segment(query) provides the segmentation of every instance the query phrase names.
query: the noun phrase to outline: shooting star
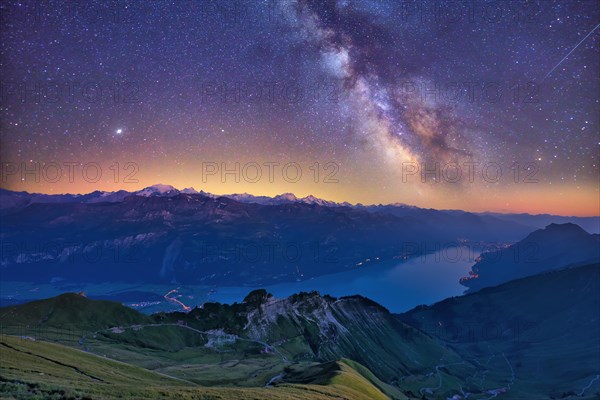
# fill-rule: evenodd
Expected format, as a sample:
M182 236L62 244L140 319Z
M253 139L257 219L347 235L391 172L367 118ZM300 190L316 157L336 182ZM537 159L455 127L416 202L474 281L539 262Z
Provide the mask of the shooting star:
M565 57L550 70L542 80L541 82L542 82L557 68L578 48L594 31L600 27L600 24L598 24L568 53Z

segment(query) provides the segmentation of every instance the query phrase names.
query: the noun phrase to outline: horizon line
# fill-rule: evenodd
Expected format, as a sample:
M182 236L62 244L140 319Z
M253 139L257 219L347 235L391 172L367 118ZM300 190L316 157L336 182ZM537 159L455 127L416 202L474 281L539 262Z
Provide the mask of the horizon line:
M158 183L131 191L123 189L112 191L95 190L85 193L72 193L68 192L58 193L30 192L23 190L20 191L9 189L0 185L0 190L4 190L16 193L26 193L30 195L37 195L59 196L63 195L82 196L96 192L115 193L122 191L133 194L142 190L158 186L169 186L176 190L182 194L186 194L181 191L187 189L192 189L197 192L192 194L207 194L219 197L227 197L237 195L248 195L254 197L264 197L272 199L276 197L291 194L298 200L302 200L312 196L316 199L340 205L347 204L353 207L362 206L362 207L379 206L403 206L425 210L446 211L446 212L457 211L475 214L490 214L513 215L548 216L553 216L569 218L600 218L600 214L596 215L566 215L546 213L537 213L506 211L507 210L497 211L490 210L482 211L470 211L463 209L450 209L423 207L402 202L370 204L356 203L352 203L348 201L338 202L321 198L310 194L303 197L298 197L295 193L289 192L285 192L272 196L258 194L254 194L246 192L240 193L231 193L219 194L196 189L192 186L181 189L179 189L169 184Z

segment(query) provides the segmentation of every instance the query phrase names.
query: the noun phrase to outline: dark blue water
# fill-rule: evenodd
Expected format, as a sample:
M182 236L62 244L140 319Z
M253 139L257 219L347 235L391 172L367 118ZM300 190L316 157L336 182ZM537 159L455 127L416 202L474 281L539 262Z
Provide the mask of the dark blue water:
M328 275L300 282L291 282L259 287L211 287L180 284L162 285L114 283L92 284L72 284L67 287L54 284L38 284L23 282L0 282L0 291L3 295L1 301L4 305L17 304L37 299L52 297L68 291L73 292L83 291L91 298L118 301L146 313L152 313L162 311L183 311L179 305L163 298L164 294L176 289L171 296L177 298L189 307L200 306L207 301L227 303L241 302L249 292L255 289L264 288L277 297L281 298L303 291L307 292L315 290L323 295L327 294L337 297L359 294L374 300L393 312L402 312L422 304L432 304L448 297L461 295L466 288L459 284L459 279L467 274L479 253L471 247L451 248L403 262L389 264L379 263L366 263L360 267L346 272Z
M380 303L392 312L402 312L422 304L431 304L449 297L460 295L467 289L459 283L459 279L467 274L479 254L470 247L447 249L401 263L392 265L374 264L346 272L328 275L300 282L284 283L265 287L268 291L277 297L285 297L298 292L315 290L322 294L328 294L337 297L359 294ZM241 301L252 288L244 287L222 287L217 289L217 293L211 295L211 300L229 303Z

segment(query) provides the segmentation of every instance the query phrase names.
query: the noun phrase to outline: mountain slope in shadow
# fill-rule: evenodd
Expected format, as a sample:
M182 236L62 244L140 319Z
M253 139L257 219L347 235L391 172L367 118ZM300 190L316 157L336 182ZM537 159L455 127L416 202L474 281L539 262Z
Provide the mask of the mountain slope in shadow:
M488 286L494 286L515 279L538 274L547 271L567 266L587 264L600 261L600 234L590 234L577 225L570 223L565 224L550 224L544 229L534 231L522 240L511 246L482 254L473 267L469 277L462 278L460 283L469 288L467 292L472 292Z
M596 264L562 269L516 280L494 287L486 288L474 293L448 299L430 306L421 306L398 316L400 320L434 335L453 348L463 357L482 366L483 372L473 375L464 387L476 387L479 391L493 388L489 381L504 382L501 388L509 394L507 398L575 398L580 395L589 398L600 395L600 264Z

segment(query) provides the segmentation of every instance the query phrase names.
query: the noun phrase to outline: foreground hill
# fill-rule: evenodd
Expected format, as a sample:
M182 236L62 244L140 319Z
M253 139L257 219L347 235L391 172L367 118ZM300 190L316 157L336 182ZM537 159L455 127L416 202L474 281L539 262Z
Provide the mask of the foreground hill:
M344 297L338 299L328 296L321 296L315 292L298 294L285 299L274 299L262 289L248 295L244 303L231 306L214 303L205 304L204 309L197 308L188 314L174 313L154 316L162 322L179 320L194 328L203 331L222 329L226 332L259 342L275 344L278 352L290 361L329 361L344 358L350 358L366 366L384 381L393 383L410 375L428 374L441 358L451 362L461 361L457 355L440 345L430 337L399 321L383 307L361 296Z
M36 301L17 306L11 306L0 309L0 324L6 327L11 326L45 328L75 329L96 331L122 325L129 325L151 323L151 318L119 303L110 301L90 300L82 294L66 293L53 298Z
M453 348L465 358L485 367L483 373L475 374L469 381L471 387L491 388L490 380L504 381L501 390L507 392L507 398L597 398L600 394L600 263L584 266L558 270L509 282L496 287L486 288L468 295L448 299L430 306L422 306L400 315L399 319L434 335Z
M163 313L147 316L113 302L90 300L78 294L66 294L50 299L0 309L0 322L5 333L63 344L203 386L261 387L267 385L309 384L319 382L345 382L351 387L355 384L356 372L387 396L394 398L411 397L422 388L437 385L436 367L441 363L463 365L453 371L444 371L445 381L439 393L446 395L457 391L461 381L476 368L464 362L455 352L440 344L433 338L399 321L380 305L359 296L338 299L313 293L301 293L285 299L275 299L262 289L249 294L243 303L230 305L208 303L187 313Z
M147 399L224 399L305 400L329 400L343 398L361 400L384 400L389 398L371 382L372 376L364 376L354 368L355 364L343 361L332 363L323 367L328 372L319 378L309 376L302 384L285 383L272 388L207 388L130 365L83 352L60 345L0 335L0 397L5 398L34 399L44 398L69 399L115 399L124 398Z
M314 293L301 293L285 299L275 299L263 290L252 291L241 304L208 303L187 313L161 313L146 317L117 303L91 300L77 294L67 294L51 299L0 309L0 323L4 332L22 337L3 339L1 359L17 360L0 365L1 390L4 394L33 391L42 397L50 397L50 391L82 390L92 398L118 397L126 390L130 397L167 397L176 392L182 398L203 395L207 398L256 398L435 399L487 399L495 397L507 399L590 399L600 393L600 316L600 264L553 271L513 281L463 296L449 299L429 307L423 306L397 317L376 303L359 296L335 298ZM90 360L64 360L55 357L72 354L126 362L134 379L142 383L126 382L115 386L114 393L95 378L110 381L93 368L83 371ZM160 384L170 388L158 392L137 375L151 373L182 384L184 388L171 390L169 381ZM42 341L66 344L76 352L57 350L50 354ZM82 371L94 378L65 379L63 368L76 375ZM48 362L61 371L30 368ZM17 341L27 348L17 349L9 340ZM29 357L40 358L35 363Z
M572 265L582 265L600 261L600 234L590 234L577 225L566 222L566 224L551 224L544 229L536 230L517 243L509 247L489 252L483 253L472 268L470 276L461 280L461 283L469 288L469 292L475 291L488 286L494 286L518 278L535 275L543 272Z

